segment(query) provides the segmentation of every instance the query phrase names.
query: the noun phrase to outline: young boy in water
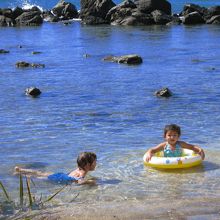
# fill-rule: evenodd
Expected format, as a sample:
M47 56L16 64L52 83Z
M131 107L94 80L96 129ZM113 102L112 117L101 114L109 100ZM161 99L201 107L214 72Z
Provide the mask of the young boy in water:
M164 152L164 157L180 157L182 154L182 148L193 150L196 153L200 155L203 160L204 160L205 156L203 149L196 145L189 144L185 142L179 140L181 133L181 129L178 125L174 124L169 124L171 125L166 125L164 129L164 134L165 142L161 143L158 145L154 147L149 149L146 153L146 160L147 162L150 161L151 157L157 152L162 151Z
M46 178L51 181L54 182L65 184L72 183L70 182L75 182L79 184L91 183L95 182L91 180L86 180L84 179L86 175L89 171L94 171L96 166L97 157L95 153L89 152L83 152L78 156L77 161L78 168L74 170L67 174L63 173L62 173L42 172L37 170L27 169L21 168L16 166L15 169L15 173L19 173L24 174L30 176L35 176L39 177Z

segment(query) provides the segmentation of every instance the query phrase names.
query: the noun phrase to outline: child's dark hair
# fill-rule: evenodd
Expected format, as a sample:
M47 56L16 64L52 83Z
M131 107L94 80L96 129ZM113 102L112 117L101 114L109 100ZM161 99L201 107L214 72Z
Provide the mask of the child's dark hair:
M77 159L77 164L79 168L84 169L87 164L91 164L90 165L96 160L97 160L97 157L95 153L91 152L84 152L80 154Z
M169 124L171 125L166 125L164 129L164 137L165 137L167 132L170 131L176 131L180 137L181 133L181 129L180 126L179 126L175 124Z

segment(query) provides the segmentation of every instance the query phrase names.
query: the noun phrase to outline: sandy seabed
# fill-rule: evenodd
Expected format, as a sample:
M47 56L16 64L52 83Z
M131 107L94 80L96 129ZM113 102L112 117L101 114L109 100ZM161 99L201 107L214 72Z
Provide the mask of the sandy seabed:
M173 219L184 220L220 220L220 198L195 198L197 199L177 200L173 199L170 201L162 199L148 202L144 201L133 201L111 202L100 202L95 201L94 204L73 204L64 206L60 206L55 208L47 209L39 211L31 211L30 213L26 213L21 216L14 217L14 219L55 220L61 219L72 220L123 220L121 219L134 220L152 219L169 220Z

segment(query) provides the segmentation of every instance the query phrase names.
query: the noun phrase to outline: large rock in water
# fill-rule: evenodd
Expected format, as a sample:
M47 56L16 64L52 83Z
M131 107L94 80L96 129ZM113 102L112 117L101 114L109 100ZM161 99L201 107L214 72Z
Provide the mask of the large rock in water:
M58 17L62 20L67 20L75 18L78 18L78 12L76 8L72 3L66 2L64 0L60 0L56 6L51 10L54 15Z
M147 14L142 12L139 10L138 10L136 5L133 1L129 0L126 0L111 9L108 13L106 17L107 20L110 20L111 24L114 25L148 25L155 24L153 17L151 14Z
M208 20L205 22L208 24L220 24L220 15L216 15L214 16L213 16Z
M88 24L99 24L108 23L110 22L106 20L106 16L108 12L111 8L115 6L115 3L111 0L81 0L80 3L81 3L80 18L81 18L83 23Z
M171 7L170 3L164 0L157 0L153 1L147 0L141 0L133 2L134 1L129 0L125 0L120 4L112 8L108 13L106 18L110 21L112 25L147 25L158 24L162 25L170 22L172 19L171 14L170 16L171 11ZM161 7L161 5L163 6L165 7Z
M105 61L116 62L122 64L128 64L132 65L141 64L143 61L141 57L139 55L135 54L129 54L131 55L117 56L108 56L103 59Z
M137 0L136 2L135 0L135 5L136 3L137 7L140 11L148 14L156 10L159 10L164 12L165 14L170 15L171 15L171 5L168 1L164 0Z
M19 16L24 12L22 8L18 7L17 7L13 9L13 18L15 19Z
M156 10L151 13L156 24L160 24L161 25L166 24L172 21L172 16L166 14L162 11L158 10Z
M180 14L180 16L185 16L193 12L198 12L202 17L207 11L208 10L204 7L198 6L200 5L192 4L187 4L185 5L184 6L183 10Z
M5 26L14 26L15 22L12 18L9 18L3 15L0 15L0 27Z
M212 6L214 7L209 7L206 12L204 17L205 17L206 20L208 20L212 17L215 16L220 15L220 6Z
M43 22L43 18L41 17L41 13L38 11L26 11L28 12L24 12L19 16L15 19L17 27L18 26L38 26L42 24Z
M211 16L220 15L220 6L215 6L208 8L207 13Z
M184 17L182 20L183 24L193 25L196 24L201 24L206 22L204 20L200 13L195 11L196 12L192 12L188 14L185 16Z

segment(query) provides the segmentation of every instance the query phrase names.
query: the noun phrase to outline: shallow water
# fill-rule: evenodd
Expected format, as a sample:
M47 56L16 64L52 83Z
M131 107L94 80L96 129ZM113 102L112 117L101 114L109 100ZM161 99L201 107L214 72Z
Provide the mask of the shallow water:
M21 165L46 171L69 171L75 167L75 159L80 151L95 151L98 156L98 168L91 175L97 178L97 186L80 186L72 185L56 198L56 204L69 204L79 191L79 195L74 201L79 204L83 203L94 204L95 202L150 201L162 198L168 199L189 200L196 197L207 199L218 198L220 187L219 179L220 153L219 148L220 116L219 112L220 66L219 62L220 52L219 38L220 34L220 26L213 25L164 27L160 26L140 27L84 26L78 22L74 22L66 27L62 23L54 24L44 23L41 27L7 28L0 28L0 47L11 52L7 54L0 54L0 86L1 90L0 105L0 159L1 163L0 178L15 198L17 195L18 177L12 175L14 165ZM176 123L182 126L182 139L188 142L198 144L204 148L207 156L202 166L186 170L163 172L143 166L142 157L148 147L154 146L162 141L162 132L164 125L170 123ZM106 55L120 55L136 53L143 57L143 64L136 66L122 65L101 61ZM33 190L39 197L42 192L46 197L60 187L41 180L35 180L36 186ZM17 69L14 64L20 60L45 64L46 68L32 69ZM168 86L174 94L170 99L161 99L154 96L155 90ZM25 87L36 86L40 88L42 93L39 97L34 99L24 95ZM32 51L40 51L40 54L32 55ZM91 55L86 59L85 54Z

